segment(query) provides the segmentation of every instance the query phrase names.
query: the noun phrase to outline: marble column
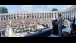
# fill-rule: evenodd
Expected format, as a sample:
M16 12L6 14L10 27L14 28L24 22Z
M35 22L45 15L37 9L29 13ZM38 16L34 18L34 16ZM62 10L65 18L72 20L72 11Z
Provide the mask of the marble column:
M73 15L73 8L72 11L72 20L74 18Z
M37 14L37 19L38 17L38 12Z
M29 15L30 14L27 14L28 18L30 18Z
M2 20L4 20L3 14L2 16Z
M8 15L8 21L9 19L9 13Z
M48 14L48 19L49 17L49 12Z
M4 20L6 20L6 15L4 15Z
M34 13L34 18L36 18L36 16L34 12L33 15Z
M65 18L64 11L63 13L63 20Z
M44 14L42 12L42 18L44 18Z
M66 11L66 17L68 20L68 11Z
M69 20L69 14L67 10L67 17Z
M30 14L28 14L29 16L30 19Z
M30 19L31 17L31 12L30 14Z
M62 12L60 12L60 13L62 17Z
M74 18L75 16L75 7L74 9Z
M1 20L1 14L0 16L0 22Z
M52 12L51 14L51 19L52 17Z
M7 21L8 19L8 18L6 14L5 17Z
M17 18L17 14L15 14L16 19L15 17L16 20Z
M64 20L64 17L63 12L61 12L63 18Z
M66 18L66 11L65 13L65 20Z
M5 15L3 15L4 21L5 19Z
M57 13L55 13L55 17L57 20Z
M69 11L67 11L68 17L69 20Z
M13 15L13 20L14 18L14 13Z
M3 19L3 14L2 16L2 21Z
M34 18L36 18L36 14L34 12Z
M9 15L8 13L7 17L8 15L7 19L8 18L9 21Z
M41 15L41 19L42 17L42 13L40 13Z
M56 13L56 18L58 18L58 13Z
M10 18L11 20L11 16L10 14Z
M70 19L71 21L71 11L69 11Z
M43 12L42 14L42 18L44 18Z
M50 17L50 12L49 14L49 19Z
M43 13L44 15L44 19L45 17L45 13Z
M61 12L63 18L64 20L63 12Z
M53 18L55 18L55 14L53 12Z
M32 17L32 12L31 14L31 19Z
M66 20L66 13L64 11L64 17Z
M46 17L46 12L45 14L45 19Z
M28 15L30 19L30 14L28 14Z
M29 18L31 18L30 15L31 17L31 12L29 15Z
M72 19L72 9L71 11L71 21Z
M23 13L23 19L25 19L25 13Z
M46 12L46 18L48 18L48 14Z
M38 13L39 14L39 18L40 18L40 14Z
M6 19L4 14L4 21Z
M75 7L74 9L74 18L75 16Z
M2 15L2 19L4 20L4 15Z
M35 18L35 14L33 13L34 18Z
M50 18L50 14L48 12L48 18Z
M48 12L47 14L47 19L48 17Z
M72 14L73 12L73 20L74 18L74 8Z
M8 16L8 20L10 20L10 15L9 17L10 13Z
M13 15L13 20L14 18L14 13Z
M22 20L23 18L23 12L21 16L22 16Z
M35 13L36 17L37 19L37 13Z
M4 14L3 16L3 21L4 19Z
M71 13L72 15L71 9L70 11L70 20L72 20Z
M12 13L12 19L14 19L14 15Z
M53 17L53 12L52 14L52 19Z
M67 10L65 13L66 18L67 20Z
M24 15L24 20L26 17L25 16L25 12Z
M67 16L66 11L65 10L65 20Z
M51 14L51 19L52 17L52 12Z
M1 16L1 21L2 19L2 14Z
M38 14L38 18L41 18L39 16L39 12Z
M51 13L49 13L50 19L51 17Z
M69 10L69 19L71 19L71 15Z
M26 17L27 19L27 13L25 13Z
M75 19L76 17L76 7L75 9Z
M18 13L17 16L19 15ZM18 17L17 18L18 20Z
M47 15L45 12L45 16ZM48 17L44 17L46 18Z
M7 15L5 15L5 19L7 20L7 16L6 18Z

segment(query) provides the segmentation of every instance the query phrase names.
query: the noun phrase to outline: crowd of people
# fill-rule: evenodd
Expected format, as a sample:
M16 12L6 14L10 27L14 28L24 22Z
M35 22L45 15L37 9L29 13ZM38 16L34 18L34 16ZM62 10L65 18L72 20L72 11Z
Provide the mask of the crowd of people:
M37 22L39 21L35 19L31 21L31 19L26 20L28 19L11 19L13 20L4 20L0 21L0 36L3 37L5 33L5 31L7 27L8 24L13 30L13 31L17 33L22 32L27 32L28 30L31 31L35 31L39 29L35 28L37 25L37 24L41 25L41 23ZM48 25L44 25L44 27L48 27ZM19 31L14 31L17 30ZM11 21L11 24L10 22ZM30 28L31 28L31 29L30 30Z

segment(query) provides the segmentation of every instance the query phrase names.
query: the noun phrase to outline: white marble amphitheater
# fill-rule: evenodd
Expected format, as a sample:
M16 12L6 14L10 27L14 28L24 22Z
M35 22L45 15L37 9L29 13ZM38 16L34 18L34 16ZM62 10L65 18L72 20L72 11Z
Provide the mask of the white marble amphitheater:
M76 17L76 5L71 6L70 8L60 11L51 11L41 12L43 11L39 12L41 11L35 12L25 12L27 11L16 12L12 14L7 13L9 14L0 14L0 29L1 27L1 26L6 25L10 24L9 23L8 23L11 19L12 23L11 24L14 25L18 24L18 22L20 26L21 24L21 22L24 21L24 25L28 25L27 24L29 25L31 23L32 24L36 24L34 23L39 22L40 24L44 24L42 23L47 24L48 24L49 28L51 25L52 18L58 18L58 14L59 12L62 16L62 17L67 19L67 18L71 20L75 17Z

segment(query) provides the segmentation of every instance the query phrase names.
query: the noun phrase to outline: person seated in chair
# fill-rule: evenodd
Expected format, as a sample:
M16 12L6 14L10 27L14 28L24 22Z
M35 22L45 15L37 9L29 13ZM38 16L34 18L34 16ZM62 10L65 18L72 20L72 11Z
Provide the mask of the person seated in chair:
M73 31L76 31L76 22L75 24L76 20L75 22L75 16L73 20L72 27Z
M70 24L71 25L70 21L66 19L65 21L64 19L64 27L66 27L62 29L62 34L67 34L68 36L71 32Z
M61 36L62 37L70 37L70 34L67 32L63 32Z

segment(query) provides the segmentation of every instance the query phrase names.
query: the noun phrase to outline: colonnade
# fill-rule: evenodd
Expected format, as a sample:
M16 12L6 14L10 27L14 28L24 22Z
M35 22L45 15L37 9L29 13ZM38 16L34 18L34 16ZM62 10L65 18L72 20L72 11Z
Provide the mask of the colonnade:
M58 18L58 13L27 13L23 14L0 14L0 20L8 20L13 19L24 18L22 19L29 18Z
M13 19L24 18L22 19L29 18L58 18L58 14L60 13L61 14L63 18L72 20L75 16L76 18L76 5L73 5L73 6L68 9L67 9L63 11L56 11L44 12L30 12L20 13L8 14L0 14L0 20L8 20Z
M74 10L70 11L72 10L65 12L58 12L54 13L56 12L52 13L31 13L19 14L0 14L0 20L8 20L13 19L24 18L22 19L29 18L58 18L58 14L60 13L61 14L63 18L72 20L75 16L76 18L76 12Z

